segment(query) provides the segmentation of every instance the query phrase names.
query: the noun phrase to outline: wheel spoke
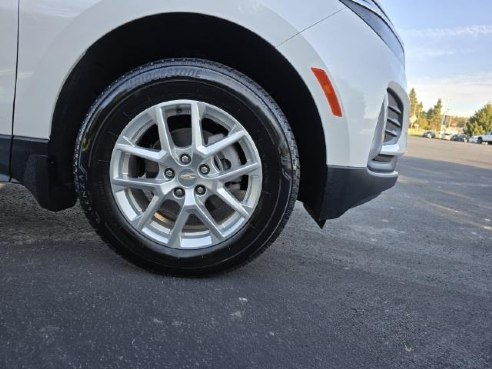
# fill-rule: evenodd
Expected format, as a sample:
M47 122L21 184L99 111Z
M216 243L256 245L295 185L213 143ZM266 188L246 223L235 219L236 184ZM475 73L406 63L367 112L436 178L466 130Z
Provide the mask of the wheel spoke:
M216 176L212 178L215 179L223 183L227 182L242 176L250 174L260 168L259 164L255 162L251 163L248 163L237 168L228 171L222 172Z
M201 122L205 113L206 105L202 103L196 102L191 103L191 118L192 140L193 149L198 150L203 147L203 137L201 125Z
M210 231L217 241L220 241L224 239L224 236L218 225L209 212L205 205L200 203L199 205L198 202L194 209L194 213Z
M214 191L217 196L232 209L240 214L243 218L247 218L250 216L251 212L252 209L246 207L226 189L224 187L220 187L220 188L215 191Z
M177 248L181 248L181 238L183 229L186 224L189 217L189 211L183 207L182 207L173 227L169 238L168 245L170 247Z
M153 114L154 114L153 118L157 125L158 129L159 137L159 141L161 145L161 149L167 153L171 153L174 146L168 127L167 121L164 117L163 112L161 106L156 106L153 110Z
M240 140L245 136L245 132L242 130L230 134L221 140L211 145L204 148L203 151L204 155L212 156L220 152L230 146L236 143Z
M112 183L114 186L118 186L122 189L130 188L143 190L147 190L156 191L156 188L161 185L163 181L153 179L141 178L136 178L125 177L121 178L112 178Z
M135 218L132 222L138 230L142 230L153 218L155 214L161 207L163 202L163 198L157 195L154 195L146 210Z
M115 146L116 149L128 154L138 157L142 159L151 161L158 162L162 160L166 154L162 151L151 150L151 149L141 147L128 143L129 144L123 143L117 143Z

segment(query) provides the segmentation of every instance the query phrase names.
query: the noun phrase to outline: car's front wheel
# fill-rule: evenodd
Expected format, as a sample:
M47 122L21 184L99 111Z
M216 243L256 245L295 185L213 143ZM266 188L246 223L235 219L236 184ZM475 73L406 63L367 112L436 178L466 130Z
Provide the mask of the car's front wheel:
M159 272L177 275L201 275L230 269L250 261L274 241L287 221L296 199L299 180L298 154L292 133L284 116L271 97L255 83L240 73L222 65L202 60L179 59L158 62L144 66L123 77L107 89L92 107L80 131L75 154L75 180L81 204L98 233L121 255L140 266Z

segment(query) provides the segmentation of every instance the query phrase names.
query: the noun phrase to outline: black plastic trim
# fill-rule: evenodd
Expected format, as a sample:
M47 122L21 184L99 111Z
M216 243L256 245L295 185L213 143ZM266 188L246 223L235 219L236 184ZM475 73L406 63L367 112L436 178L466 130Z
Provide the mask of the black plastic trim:
M0 180L3 182L10 180L10 155L11 143L12 137L8 135L0 135L0 176L1 176Z
M403 45L398 37L395 33L390 25L379 15L368 8L350 0L339 0L363 20L385 43L400 61L403 64L405 64L405 54Z
M66 209L75 205L76 199L75 193L72 187L64 185L57 176L57 164L55 159L49 156L49 141L40 139L20 137L13 137L12 144L10 168L10 173L12 180L20 183L29 189L36 199L41 207L53 211L58 211Z
M384 191L394 186L399 175L395 172L390 174L381 174L375 173L366 168L354 168L327 166L326 171L321 179L321 183L317 195L317 201L311 201L304 204L305 208L319 225L322 227L327 219L334 219L340 217L348 210L371 200L376 197Z

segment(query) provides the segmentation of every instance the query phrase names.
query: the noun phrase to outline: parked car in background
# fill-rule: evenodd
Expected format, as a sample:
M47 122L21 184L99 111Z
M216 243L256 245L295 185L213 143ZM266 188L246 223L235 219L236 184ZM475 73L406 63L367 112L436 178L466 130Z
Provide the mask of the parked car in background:
M477 143L480 144L485 143L492 144L492 131L488 132L483 135L478 136L477 139Z
M442 133L441 135L441 139L444 140L449 140L447 141L451 140L451 139L453 135L450 133Z
M435 139L436 137L436 133L432 131L427 131L423 133L422 136L423 137L430 139Z
M468 136L467 136L463 134L456 134L451 137L451 141L462 142L468 142Z
M471 136L468 141L470 143L477 144L478 142L478 137L476 136Z

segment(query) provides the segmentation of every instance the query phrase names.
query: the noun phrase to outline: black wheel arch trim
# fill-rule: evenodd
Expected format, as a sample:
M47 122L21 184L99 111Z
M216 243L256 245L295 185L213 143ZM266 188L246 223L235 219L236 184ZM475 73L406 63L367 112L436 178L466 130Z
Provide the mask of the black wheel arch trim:
M11 181L24 185L33 195L41 207L53 211L59 211L72 207L76 202L76 197L73 188L69 185L62 183L57 175L56 164L56 160L49 155L49 140L15 136L7 140L5 137L0 137L0 174ZM8 164L6 158L10 159Z
M0 182L6 182L10 181L10 154L11 150L12 136L8 135L0 135Z

